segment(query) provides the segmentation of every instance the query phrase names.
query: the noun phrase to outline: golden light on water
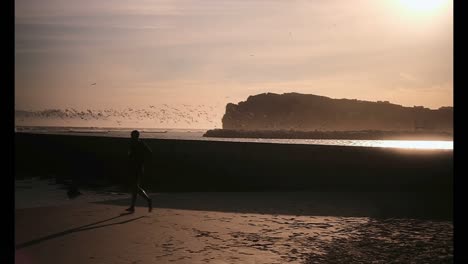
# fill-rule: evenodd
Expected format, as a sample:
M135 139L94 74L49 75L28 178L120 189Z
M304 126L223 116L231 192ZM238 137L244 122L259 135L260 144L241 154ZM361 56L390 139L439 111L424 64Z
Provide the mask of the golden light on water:
M401 149L410 149L445 150L453 150L453 141L442 141L420 140L353 140L349 139L329 140L331 139L325 140L310 139L303 141L308 144L327 145L345 146L366 147L398 148ZM299 142L293 142L291 141L286 143L301 143Z
M373 145L376 147L401 148L414 149L453 149L453 141L421 141L399 140L378 140L373 142Z

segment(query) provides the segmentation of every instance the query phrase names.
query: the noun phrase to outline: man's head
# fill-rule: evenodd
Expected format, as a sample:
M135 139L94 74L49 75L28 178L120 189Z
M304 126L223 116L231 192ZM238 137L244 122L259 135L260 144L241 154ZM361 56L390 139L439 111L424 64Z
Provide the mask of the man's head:
M139 133L140 135L139 131L135 130L134 129L131 133L131 136L132 140L138 140L139 138Z

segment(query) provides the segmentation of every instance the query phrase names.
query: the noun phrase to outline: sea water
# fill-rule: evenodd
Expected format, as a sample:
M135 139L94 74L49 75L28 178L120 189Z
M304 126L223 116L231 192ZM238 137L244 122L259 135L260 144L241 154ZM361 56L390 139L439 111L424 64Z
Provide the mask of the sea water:
M418 140L365 140L343 139L277 139L255 138L225 138L203 137L203 134L208 130L204 129L160 129L149 128L147 129L139 129L141 138L169 139L182 140L226 141L231 142L248 142L263 143L286 144L326 145L348 146L369 147L397 148L412 149L436 149L453 150L453 141L448 140L444 141ZM102 136L105 137L119 137L128 138L133 129L129 128L111 128L89 127L85 128L69 127L15 127L16 132L42 133L49 134Z

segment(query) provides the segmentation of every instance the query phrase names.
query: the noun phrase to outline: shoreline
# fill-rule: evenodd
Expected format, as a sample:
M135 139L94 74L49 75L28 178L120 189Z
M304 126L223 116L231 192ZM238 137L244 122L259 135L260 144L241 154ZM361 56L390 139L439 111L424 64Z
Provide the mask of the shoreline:
M244 130L222 129L210 129L202 137L225 138L253 138L276 139L334 139L338 140L342 139L349 140L430 140L453 141L453 133L443 132L417 131L385 131L373 130L351 131L306 131L284 130Z

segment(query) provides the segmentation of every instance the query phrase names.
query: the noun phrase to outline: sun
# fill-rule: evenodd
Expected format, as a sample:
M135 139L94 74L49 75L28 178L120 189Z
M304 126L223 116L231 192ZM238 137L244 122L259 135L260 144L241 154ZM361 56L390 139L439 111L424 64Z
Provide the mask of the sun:
M405 9L415 14L425 14L437 12L439 10L450 1L448 0L398 0L399 4Z

